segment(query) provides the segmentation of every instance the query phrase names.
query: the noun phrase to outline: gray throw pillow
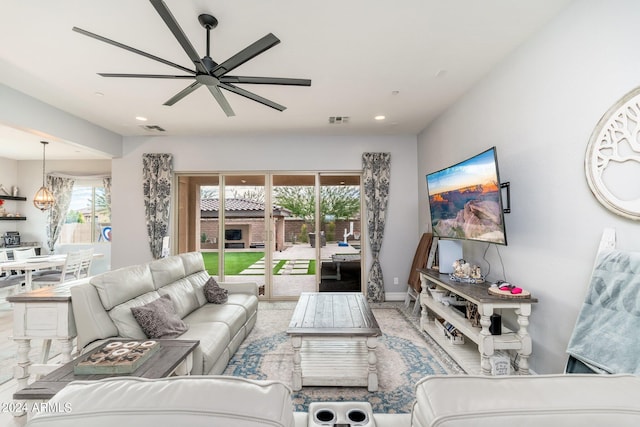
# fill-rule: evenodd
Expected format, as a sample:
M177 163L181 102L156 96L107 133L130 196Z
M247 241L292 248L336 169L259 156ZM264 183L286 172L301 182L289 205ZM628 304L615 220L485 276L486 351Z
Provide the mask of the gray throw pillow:
M173 303L169 295L165 295L145 305L131 308L132 314L148 338L174 338L179 336L188 330L188 327L176 313Z
M204 286L204 293L206 298L208 302L213 303L219 304L226 303L228 299L228 291L225 289L220 287L216 280L212 277L210 277Z

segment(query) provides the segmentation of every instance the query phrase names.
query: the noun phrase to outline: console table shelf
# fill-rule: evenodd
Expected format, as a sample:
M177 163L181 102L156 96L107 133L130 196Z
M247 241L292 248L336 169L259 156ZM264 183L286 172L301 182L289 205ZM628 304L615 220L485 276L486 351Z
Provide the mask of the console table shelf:
M527 329L532 304L538 301L534 298L502 298L488 294L488 284L470 284L451 281L448 275L429 270L421 269L420 274L422 289L420 296L420 304L422 308L421 327L431 336L470 374L481 373L487 375L491 374L490 358L497 350L516 350L519 355L519 374L528 374L528 358L531 354L532 344ZM445 290L477 305L480 318L480 327L474 327L457 309L445 305L433 298L428 289L433 287ZM502 335L492 335L489 331L490 317L497 310L513 310L516 315L519 327L517 331L513 331L502 325ZM443 318L452 325L469 340L462 344L452 344L443 334L441 329L435 323L437 317Z

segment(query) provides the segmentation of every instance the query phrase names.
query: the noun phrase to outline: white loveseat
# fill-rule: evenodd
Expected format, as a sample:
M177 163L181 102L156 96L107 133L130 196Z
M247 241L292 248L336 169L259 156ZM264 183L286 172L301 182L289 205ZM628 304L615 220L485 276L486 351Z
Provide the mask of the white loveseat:
M630 375L574 375L511 376L498 377L474 376L431 376L423 379L416 384L416 400L411 414L371 414L359 417L362 403L336 402L311 403L309 413L293 412L289 388L281 382L248 380L234 377L212 376L175 377L156 380L133 378L116 378L94 382L82 381L71 383L49 402L48 411L35 414L27 426L63 427L85 426L104 427L127 425L139 427L182 426L222 426L245 427L270 426L293 427L346 426L377 427L514 427L571 427L596 426L637 427L640 423L640 378ZM356 410L356 417L349 417L350 405Z
M199 346L194 350L191 374L219 374L223 372L230 358L254 326L257 318L258 298L258 286L255 282L245 283L220 283L229 293L227 302L223 304L207 303L203 288L209 277L200 252L190 252L111 271L92 277L88 282L71 287L73 311L78 334L77 345L83 352L98 345L108 339L147 339L145 334L131 312L131 308L143 305L169 294L178 315L190 328L178 338L188 340L200 340Z

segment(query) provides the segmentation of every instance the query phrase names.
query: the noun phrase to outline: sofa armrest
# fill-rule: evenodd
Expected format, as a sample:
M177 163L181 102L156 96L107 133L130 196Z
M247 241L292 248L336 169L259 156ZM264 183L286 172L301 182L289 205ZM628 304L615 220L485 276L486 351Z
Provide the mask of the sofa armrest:
M72 306L77 332L77 346L79 350L86 346L86 345L95 341L117 336L118 331L102 304L97 291L95 287L89 283L84 283L69 287L72 299Z
M227 289L229 294L238 293L246 293L258 296L258 290L259 286L258 286L257 282L218 282L219 286L225 289Z

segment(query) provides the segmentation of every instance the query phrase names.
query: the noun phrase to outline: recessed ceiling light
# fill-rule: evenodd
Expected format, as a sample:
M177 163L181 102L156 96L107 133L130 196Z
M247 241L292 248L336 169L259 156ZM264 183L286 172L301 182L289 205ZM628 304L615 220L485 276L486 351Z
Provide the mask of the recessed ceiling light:
M140 116L136 116L136 120L141 121L147 121L148 119L146 117Z
M445 69L440 69L435 73L435 77L438 78L440 78L446 76L447 72L447 70Z
M386 116L382 115L378 115L373 118L377 121L381 121L386 119Z
M97 91L93 93L95 94L94 95L98 97L103 97L104 95L104 93Z

